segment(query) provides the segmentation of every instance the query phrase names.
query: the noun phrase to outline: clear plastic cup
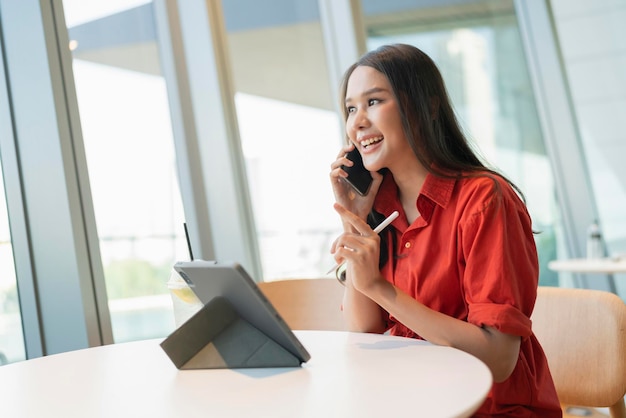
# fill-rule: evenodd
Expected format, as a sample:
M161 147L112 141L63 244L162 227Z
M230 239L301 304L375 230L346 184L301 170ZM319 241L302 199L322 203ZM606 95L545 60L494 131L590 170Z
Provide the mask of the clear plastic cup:
M180 276L175 270L172 270L167 285L172 299L175 325L177 329L204 306L189 286Z

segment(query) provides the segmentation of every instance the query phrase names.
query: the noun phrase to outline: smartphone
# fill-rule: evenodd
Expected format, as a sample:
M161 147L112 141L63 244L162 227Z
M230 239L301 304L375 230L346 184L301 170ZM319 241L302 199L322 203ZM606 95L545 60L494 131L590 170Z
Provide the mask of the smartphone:
M342 169L349 175L345 179L361 196L365 196L369 190L373 179L370 172L364 166L361 155L357 148L355 148L346 154L346 157L354 163L352 167L342 166Z

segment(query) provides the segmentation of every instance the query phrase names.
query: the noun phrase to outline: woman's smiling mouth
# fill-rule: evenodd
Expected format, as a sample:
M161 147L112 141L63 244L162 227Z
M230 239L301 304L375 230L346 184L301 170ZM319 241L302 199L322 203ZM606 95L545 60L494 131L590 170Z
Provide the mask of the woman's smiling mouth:
M383 136L378 136L376 137L372 137L362 140L359 141L360 145L364 148L366 148L371 145L379 142L383 140Z

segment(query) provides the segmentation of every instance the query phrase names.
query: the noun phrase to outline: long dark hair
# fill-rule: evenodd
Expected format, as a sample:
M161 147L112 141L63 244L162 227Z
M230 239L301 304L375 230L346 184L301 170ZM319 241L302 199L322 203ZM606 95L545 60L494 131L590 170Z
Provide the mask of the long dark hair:
M524 195L517 186L500 173L486 166L470 144L459 125L440 72L431 58L415 46L404 44L393 44L382 46L363 55L358 61L348 68L343 77L340 92L344 121L348 117L344 103L348 81L353 71L360 66L368 66L385 75L389 82L398 105L404 133L415 155L422 165L432 174L439 177L454 178L485 176L494 179L496 195L500 194L499 184L495 177L501 177L524 199ZM372 213L367 220L372 224L381 222L380 214ZM381 257L387 259L382 254L385 246L381 245ZM381 259L381 266L386 261Z

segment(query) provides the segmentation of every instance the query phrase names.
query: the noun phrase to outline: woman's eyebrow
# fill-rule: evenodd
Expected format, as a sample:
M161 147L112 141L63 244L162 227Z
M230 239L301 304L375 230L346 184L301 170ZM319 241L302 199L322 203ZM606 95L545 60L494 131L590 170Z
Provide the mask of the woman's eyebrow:
M372 94L383 92L387 92L389 90L379 87L374 87L372 88L367 90L362 93L361 96L364 97L368 96ZM345 103L348 103L352 101L352 98L348 97L345 99Z

